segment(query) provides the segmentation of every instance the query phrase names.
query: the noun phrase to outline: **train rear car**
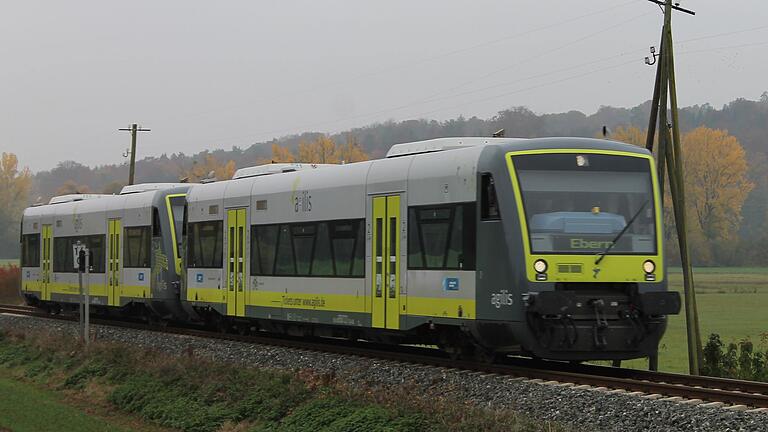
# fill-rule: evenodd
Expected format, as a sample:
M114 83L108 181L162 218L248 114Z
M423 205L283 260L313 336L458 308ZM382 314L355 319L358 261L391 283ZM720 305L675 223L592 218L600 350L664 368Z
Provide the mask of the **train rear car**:
M80 302L80 288L73 247L79 243L90 249L90 273L88 277L91 301L97 312L147 315L157 318L183 318L184 314L178 298L181 262L179 254L185 197L188 185L164 184L126 186L119 195L70 195L52 198L49 204L31 207L24 211L22 223L22 270L21 293L28 303L55 312L65 309L75 309Z

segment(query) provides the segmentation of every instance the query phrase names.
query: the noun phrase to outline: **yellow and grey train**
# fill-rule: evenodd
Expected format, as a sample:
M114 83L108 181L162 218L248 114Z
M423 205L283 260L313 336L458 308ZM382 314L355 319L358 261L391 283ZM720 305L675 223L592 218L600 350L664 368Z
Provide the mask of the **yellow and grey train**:
M93 194L76 194L54 197L48 204L27 208L23 214L21 230L21 293L28 303L53 312L76 308L80 301L80 286L74 248L79 244L87 247L90 253L90 265L87 283L93 310L104 314L117 313L167 319L180 317L185 313L179 301L181 274L181 261L179 253L186 192L190 185L184 184L161 183L127 186L117 195Z
M610 141L579 138L446 138L393 145L385 159L337 165L272 164L238 170L232 180L138 192L135 197L147 195L143 205L159 216L143 225L153 230L151 263L143 268L151 278L150 288L134 293L135 271L126 266L127 248L120 262L101 255L107 273L94 271L93 286L105 286L107 295L94 297L99 304L126 309L136 300L165 319L195 320L241 331L268 331L302 335L347 337L394 343L432 343L457 356L521 353L537 357L566 360L625 359L654 355L670 314L680 313L679 293L668 291L663 256L661 200L652 156L644 149ZM93 220L94 230L109 251L112 233L140 224L129 220L128 193L124 198L106 197L29 208L24 216L22 241L24 261L22 290L31 303L50 306L72 301L71 281L57 271L56 242L70 242L75 220L87 221L78 206L124 207L125 220L107 210ZM119 280L121 294L109 296L111 280Z

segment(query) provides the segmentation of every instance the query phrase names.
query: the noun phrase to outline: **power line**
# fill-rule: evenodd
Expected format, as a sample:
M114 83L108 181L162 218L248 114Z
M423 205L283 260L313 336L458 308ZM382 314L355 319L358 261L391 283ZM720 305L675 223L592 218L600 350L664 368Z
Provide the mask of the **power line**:
M310 88L274 95L261 101L267 102L273 101L286 96L295 96L322 90L343 85L347 85L352 82L391 72L424 64L444 58L496 44L561 26L587 18L604 14L637 2L639 0L632 0L609 7L601 9L525 31L502 37L485 41L465 47L429 56L425 56L412 60L362 73L345 79L328 82ZM194 114L181 115L177 117L194 117L251 106L251 104L226 107Z

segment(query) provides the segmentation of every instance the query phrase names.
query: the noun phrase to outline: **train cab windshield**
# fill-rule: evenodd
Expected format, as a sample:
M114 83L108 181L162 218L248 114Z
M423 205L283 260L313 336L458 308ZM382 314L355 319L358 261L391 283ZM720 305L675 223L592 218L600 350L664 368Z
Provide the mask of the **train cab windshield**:
M606 251L610 254L656 254L656 226L652 183L649 160L639 157L597 154L537 154L513 156L514 169L520 186L532 253L598 254ZM618 238L616 244L611 247L613 241Z

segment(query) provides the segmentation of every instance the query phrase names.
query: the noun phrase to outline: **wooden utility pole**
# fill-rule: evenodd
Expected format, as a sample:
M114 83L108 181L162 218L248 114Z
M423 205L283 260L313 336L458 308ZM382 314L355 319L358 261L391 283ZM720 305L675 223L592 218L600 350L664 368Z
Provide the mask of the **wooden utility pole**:
M668 175L683 270L684 298L688 346L689 370L692 375L699 375L702 356L702 347L691 264L686 232L685 192L682 159L677 98L674 67L674 54L671 21L672 11L676 10L695 16L695 12L682 8L677 4L673 5L672 0L647 0L663 7L664 19L657 70L646 145L649 150L653 149L654 138L658 118L658 131L657 168L662 194L664 190L665 170ZM671 115L671 124L668 118L668 108ZM647 57L646 63L653 64ZM653 51L654 61L657 56Z
M129 181L128 185L134 185L135 165L136 141L138 132L147 132L152 130L150 129L144 129L134 123L128 128L121 128L117 130L122 131L127 131L131 132L131 147L130 151L126 151L122 156L127 157L130 153Z

